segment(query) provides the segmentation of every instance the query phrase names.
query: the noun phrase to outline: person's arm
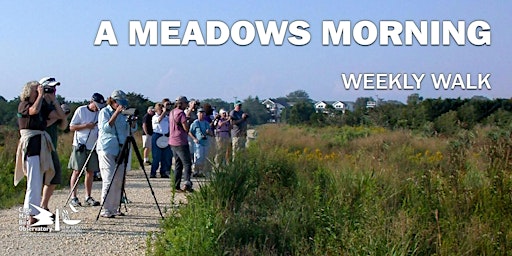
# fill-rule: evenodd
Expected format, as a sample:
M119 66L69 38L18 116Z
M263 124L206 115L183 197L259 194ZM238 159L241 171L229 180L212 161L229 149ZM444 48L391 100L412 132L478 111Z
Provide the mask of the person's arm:
M195 143L199 143L199 141L195 136L192 131L195 129L196 129L198 122L197 124L197 120L195 121L194 121L190 127L190 130L188 132L189 137L192 138Z
M31 115L35 115L39 113L41 109L42 105L42 100L44 100L43 96L44 92L43 87L40 85L37 87L38 95L35 101L30 107L28 111L28 114Z
M115 123L117 118L119 115L124 109L124 107L120 105L118 105L118 106L115 110L115 111L107 122L110 127L114 126Z

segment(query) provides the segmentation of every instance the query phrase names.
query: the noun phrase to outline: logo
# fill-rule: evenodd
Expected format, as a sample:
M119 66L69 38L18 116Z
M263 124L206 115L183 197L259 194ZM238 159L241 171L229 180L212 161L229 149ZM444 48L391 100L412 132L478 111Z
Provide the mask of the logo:
M55 214L47 210L35 205L29 204L39 212L37 215L31 215L31 209L20 208L19 211L20 212L19 217L20 218L19 223L20 224L19 229L21 231L51 232L61 232L59 231L71 232L72 231L76 233L79 232L81 233L81 229L75 225L80 224L81 220L72 219L70 214L78 213L78 210L70 204L69 206L71 210L55 208ZM30 216L37 220L37 221L31 225L29 220L28 220ZM60 226L62 221L64 225Z

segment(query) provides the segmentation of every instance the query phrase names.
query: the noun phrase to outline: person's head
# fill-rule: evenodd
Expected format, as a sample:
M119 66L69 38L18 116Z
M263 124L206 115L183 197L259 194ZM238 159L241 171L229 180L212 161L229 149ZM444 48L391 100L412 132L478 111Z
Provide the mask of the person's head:
M180 96L176 99L175 104L175 108L180 108L178 109L185 110L187 108L188 104L189 103L187 98L184 96Z
M20 100L25 101L34 102L38 95L37 87L40 85L38 81L30 81L25 84L20 95Z
M234 103L234 107L235 111L239 111L241 109L242 105L241 101L238 101L238 100Z
M154 107L154 111L159 115L162 114L164 106L162 103L156 103Z
M61 104L61 108L66 115L69 115L71 111L70 107L69 105L64 103L65 104Z
M222 119L223 118L227 118L227 114L226 110L222 109L220 109L219 113Z
M127 108L128 104L128 102L126 94L121 90L115 90L108 99L107 102L108 105L115 109L120 105L124 107L125 108Z
M105 102L104 96L99 93L94 93L91 98L89 105L89 108L95 112L101 110L106 104L106 100Z
M199 108L197 111L198 119L199 120L201 121L205 119L206 113L204 109L203 108Z
M193 111L194 111L200 107L200 102L198 100L192 99L188 102L188 108Z
M153 106L149 106L147 110L147 112L149 115L153 115L155 112L155 108Z
M47 94L56 94L56 86L60 86L60 82L56 81L56 79L52 77L44 77L39 80L39 83L42 87L43 85L44 93Z

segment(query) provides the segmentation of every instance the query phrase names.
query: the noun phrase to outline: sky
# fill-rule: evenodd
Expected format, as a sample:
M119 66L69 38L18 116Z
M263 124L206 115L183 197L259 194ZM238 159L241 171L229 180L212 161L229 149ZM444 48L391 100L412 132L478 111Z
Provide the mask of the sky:
M61 83L56 92L69 101L88 100L95 91L107 96L117 89L140 94L153 101L184 95L195 99L220 98L229 102L256 96L261 99L281 97L297 90L305 90L313 100L341 101L354 101L360 97L371 97L405 102L408 95L416 93L425 98L469 98L476 95L491 98L512 98L509 75L512 65L512 28L511 1L273 1L165 1L28 1L5 1L0 4L3 12L0 18L0 49L1 53L0 68L4 78L0 95L9 100L16 98L26 82L48 76L54 77ZM198 45L193 41L187 45L176 46L162 45L129 45L129 21L139 21L144 25L148 21L181 21L176 38L182 39L187 25L194 21L200 23L202 36L206 38L205 24L209 21L221 21L231 27L239 21L262 22L276 21L280 25L285 21L305 21L309 26L306 30L310 36L309 44L298 46L285 41L282 45L261 45L258 36L250 45L242 46L235 44L232 35L224 45ZM367 20L379 27L380 21L393 20L405 25L405 21L421 22L444 21L466 21L466 28L473 21L482 20L490 25L491 45L475 46L466 39L466 45L460 46L452 40L449 46L419 45L416 41L410 46L389 44L383 46L379 40L366 47L352 41L350 45L322 45L322 21L350 21L352 25ZM420 89L405 90L395 87L384 90L345 88L340 75L351 74L406 74L413 85L412 74L426 74ZM488 78L489 90L485 86L480 90L463 90L460 85L453 89L436 90L430 81L430 74L445 75L457 73L469 74L474 85L478 74L491 74ZM106 40L99 46L94 45L101 21L110 21L119 45L111 47ZM286 37L293 36L289 30Z

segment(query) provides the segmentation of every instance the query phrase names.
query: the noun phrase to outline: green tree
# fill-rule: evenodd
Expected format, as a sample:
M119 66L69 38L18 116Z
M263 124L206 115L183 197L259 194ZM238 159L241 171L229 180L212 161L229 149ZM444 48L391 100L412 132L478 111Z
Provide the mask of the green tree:
M248 124L253 125L257 125L266 123L270 118L270 115L268 111L265 106L261 103L258 97L252 98L250 95L248 98L243 101L243 110L248 114L249 114Z
M296 103L299 102L306 102L311 103L312 101L309 96L308 93L303 90L296 90L286 95L287 101Z
M306 102L302 101L304 102L299 102L295 104L291 107L286 109L283 114L283 118L287 123L292 124L304 124L309 122L312 115L316 112L314 108L313 104Z

